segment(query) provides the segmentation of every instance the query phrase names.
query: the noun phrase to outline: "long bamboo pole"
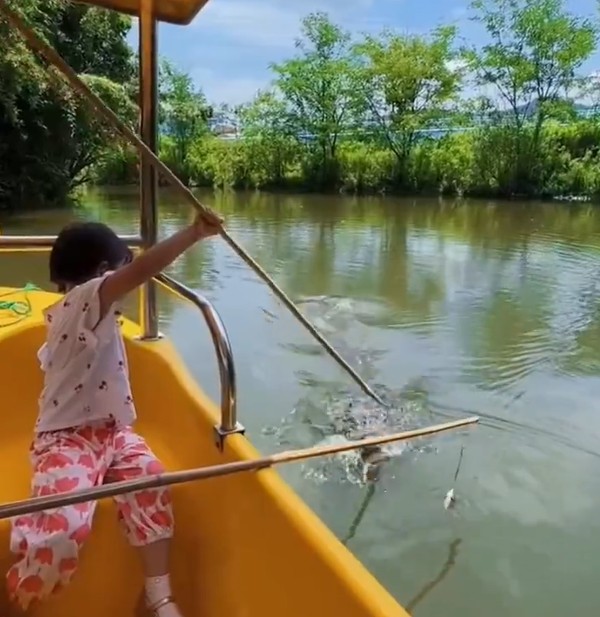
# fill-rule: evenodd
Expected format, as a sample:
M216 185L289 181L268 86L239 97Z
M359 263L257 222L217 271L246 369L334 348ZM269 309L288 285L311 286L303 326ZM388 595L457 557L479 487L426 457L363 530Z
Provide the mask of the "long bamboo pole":
M94 487L71 493L38 497L6 504L0 506L0 520L42 511L143 490L190 482L210 479L243 472L257 471L281 464L299 461L346 452L370 446L376 446L428 436L474 424L480 420L477 416L464 419L384 436L371 438L330 446L320 446L284 452L248 461L241 461L156 475Z
M98 114L102 117L131 144L163 175L182 197L211 221L215 221L215 214L198 200L193 194L179 179L155 154L79 77L75 72L53 48L46 43L29 27L18 13L7 6L6 0L0 0L0 11L14 28L19 31L30 47L38 53L59 71L77 94ZM220 234L241 259L252 268L293 315L324 348L328 353L347 373L366 394L381 405L385 405L383 400L360 376L357 372L339 353L307 318L303 315L295 304L258 263L229 234L225 229L221 227Z

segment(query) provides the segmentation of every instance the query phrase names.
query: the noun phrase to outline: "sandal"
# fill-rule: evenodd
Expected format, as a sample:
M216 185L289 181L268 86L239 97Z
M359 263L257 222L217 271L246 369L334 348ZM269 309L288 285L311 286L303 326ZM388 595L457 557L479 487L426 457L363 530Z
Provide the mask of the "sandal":
M147 611L154 617L158 617L158 610L163 607L169 604L174 603L174 598L171 596L167 596L147 607Z

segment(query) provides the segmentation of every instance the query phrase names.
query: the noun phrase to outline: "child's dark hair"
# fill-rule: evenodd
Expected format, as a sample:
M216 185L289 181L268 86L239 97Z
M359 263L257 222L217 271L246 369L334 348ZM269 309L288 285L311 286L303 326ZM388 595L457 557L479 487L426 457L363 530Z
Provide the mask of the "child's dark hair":
M132 254L126 243L122 240L107 226L101 223L93 222L78 222L66 226L59 234L52 249L49 262L50 280L57 285L62 292L67 285L79 285L97 276L102 266L109 270L116 269L124 263L132 260Z

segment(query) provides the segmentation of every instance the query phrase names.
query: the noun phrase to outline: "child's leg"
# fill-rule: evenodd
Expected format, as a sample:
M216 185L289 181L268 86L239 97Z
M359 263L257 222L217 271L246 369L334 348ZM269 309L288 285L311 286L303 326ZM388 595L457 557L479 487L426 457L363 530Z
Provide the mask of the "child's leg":
M170 495L166 489L156 489L115 497L119 510L119 516L130 543L139 549L146 579L145 583L146 601L149 608L159 617L181 617L171 596L169 569L169 555L170 543L173 533L173 519ZM164 469L143 439L128 428L120 432L115 441L115 454L113 463L106 475L106 482L127 480L146 475L162 473Z
M9 597L23 609L27 609L30 603L49 595L69 582L77 565L79 549L88 536L95 507L94 502L70 506L19 517L12 521L11 550L18 559L6 574ZM102 464L97 452L98 448L91 430L81 429L76 431L59 431L38 436L32 446L31 454L33 469L32 490L33 496L65 493L93 486L101 481Z

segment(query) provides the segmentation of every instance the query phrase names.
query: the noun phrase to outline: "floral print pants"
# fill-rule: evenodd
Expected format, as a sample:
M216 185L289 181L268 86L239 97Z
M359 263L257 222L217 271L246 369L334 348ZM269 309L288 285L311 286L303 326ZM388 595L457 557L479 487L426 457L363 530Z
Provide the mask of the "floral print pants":
M32 445L31 452L33 469L32 496L40 496L71 492L111 482L127 480L142 476L163 473L163 468L144 440L131 429L118 427L112 422L38 434ZM7 574L8 591L11 599L25 609L34 601L42 599L68 584L77 566L79 550L90 533L96 502L89 502L19 517L12 521L11 550L18 558ZM171 537L173 532L173 519L169 493L166 489L147 490L115 497L120 521L131 546L141 546Z

